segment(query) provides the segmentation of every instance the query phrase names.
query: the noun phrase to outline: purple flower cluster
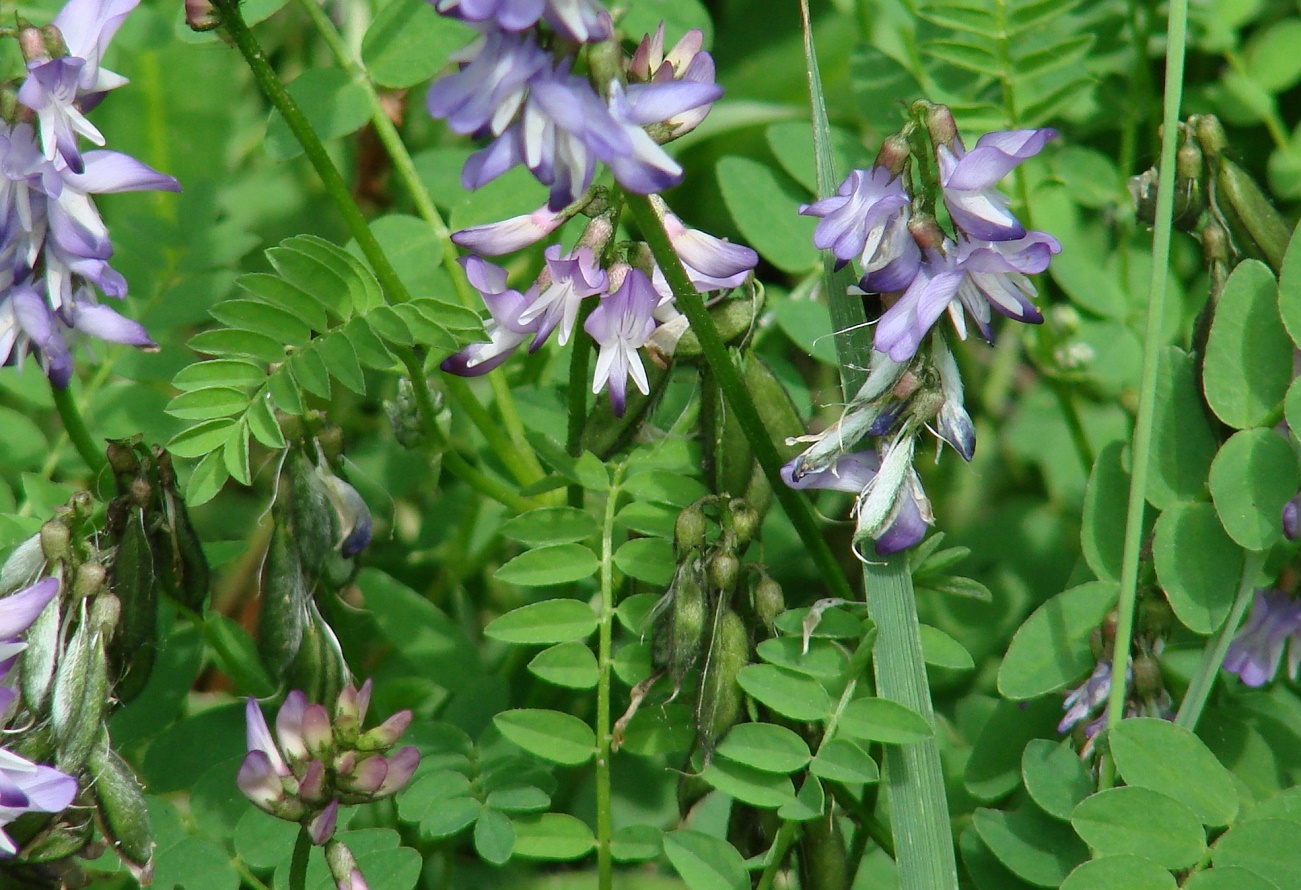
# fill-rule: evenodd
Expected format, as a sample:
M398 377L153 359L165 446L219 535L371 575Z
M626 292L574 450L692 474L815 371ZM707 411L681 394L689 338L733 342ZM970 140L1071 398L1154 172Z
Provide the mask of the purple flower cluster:
M126 155L104 149L80 153L78 135L102 146L104 137L84 116L108 91L124 84L126 79L99 66L106 45L138 0L70 0L48 29L22 26L18 36L27 61L27 76L17 95L28 114L0 124L0 363L20 362L27 353L35 353L54 385L65 388L72 375L72 359L67 339L75 332L103 340L149 349L155 347L144 328L98 300L98 293L120 300L126 293L126 280L108 264L113 252L109 234L95 206L93 195L140 190L180 190L177 181ZM35 116L37 128L26 119Z
M315 845L325 844L334 834L340 805L364 803L392 795L408 783L421 759L415 747L407 746L388 754L412 720L411 711L400 711L370 730L361 731L372 692L370 680L359 689L349 685L340 693L332 716L322 704L309 704L301 690L290 691L277 714L274 738L255 699L249 697L246 707L248 752L236 776L239 789L258 807L276 817L305 824Z
M78 790L76 779L51 767L34 763L0 747L0 857L12 857L18 852L17 846L3 828L27 812L58 813L70 806ZM18 694L6 682L18 655L27 645L19 638L55 597L59 590L59 581L53 578L45 578L22 590L0 599L0 685L0 719L1 726Z
M545 266L533 284L523 292L510 288L506 270L475 255L460 258L469 282L479 291L491 315L484 328L489 342L473 344L443 361L442 370L463 376L481 375L499 366L527 339L530 352L538 350L554 333L562 346L572 337L584 299L598 299L582 327L599 348L594 374L593 393L608 390L615 413L624 414L629 378L642 394L649 394L649 381L639 352L661 330L677 330L686 321L675 309L672 291L657 265L648 272L622 261L604 270L597 260L615 234L609 218L600 215L588 225L577 246L567 252L555 243L544 250ZM659 198L651 198L693 285L702 292L728 290L742 284L759 259L753 250L687 227ZM492 224L461 230L453 235L454 242L482 254L499 255L519 249L549 236L568 216L542 208L533 213Z
M1239 630L1227 649L1223 664L1225 670L1238 675L1245 685L1259 687L1275 678L1286 646L1288 649L1288 673L1295 679L1301 666L1301 602L1285 592L1275 589L1256 590L1247 621Z
M634 58L617 73L593 74L608 79L596 83L573 72L574 55L558 50L547 52L543 43L576 51L576 46L614 40L615 32L608 13L592 0L432 0L438 12L470 22L481 35L453 58L459 69L437 80L426 95L429 115L444 120L455 133L491 140L468 158L461 175L465 188L477 189L521 163L550 189L549 209L556 212L577 200L591 185L598 161L609 167L620 186L642 195L660 192L680 182L683 170L659 144L688 132L699 123L723 91L715 84L713 59L701 49L701 33L693 31L664 56L663 28L643 41ZM547 42L542 29L564 40Z
M948 311L960 336L966 337L964 307L985 339L991 339L992 310L1028 324L1043 321L1032 301L1037 292L1028 276L1046 271L1052 255L1061 251L1057 240L1044 232L1028 231L1008 209L1008 200L995 185L1021 162L1037 154L1057 133L1050 129L1006 131L987 134L967 153L946 108L933 108L936 160L943 203L955 228L952 238L933 219L914 211L915 202L891 145L871 170L853 170L840 186L837 194L801 208L801 213L820 218L813 239L818 248L831 250L841 266L856 259L862 272L860 288L867 293L899 294L877 323L874 348L900 363L911 359L939 317Z

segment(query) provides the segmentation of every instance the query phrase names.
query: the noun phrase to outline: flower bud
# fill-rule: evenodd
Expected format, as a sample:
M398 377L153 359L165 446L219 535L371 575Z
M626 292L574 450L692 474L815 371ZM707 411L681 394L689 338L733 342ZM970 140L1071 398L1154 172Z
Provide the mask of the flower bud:
M356 751L347 751L336 760L336 770L341 787L349 791L365 795L374 794L382 785L390 768L388 762L382 755L374 754L359 757Z
M368 678L359 689L351 684L346 685L340 693L336 703L334 723L335 735L345 747L355 743L367 712L373 686L372 681Z
M52 53L46 45L45 37L42 30L27 24L18 30L17 40L25 62L38 64L48 61L52 58Z
M1149 654L1143 653L1134 658L1132 667L1134 688L1136 695L1141 699L1151 699L1161 692L1163 685L1160 667L1158 660Z
M299 781L297 796L306 803L313 804L319 803L326 798L325 789L326 773L324 765L319 759L313 759L308 764Z
M911 217L908 222L908 231L918 246L924 250L933 249L940 249L945 240L945 233L933 216L919 213Z
M372 530L372 517L365 502L355 488L348 483L328 472L323 473L318 469L330 500L336 511L340 536L338 547L342 556L350 559L370 544Z
M79 599L94 597L103 589L107 574L105 567L97 562L87 562L79 566L76 571L72 588L73 599Z
M326 861L338 890L369 890L368 886L363 878L355 858L347 846L341 842L333 839L326 843L325 848Z
M361 735L357 742L357 751L373 751L386 749L396 743L412 722L413 716L411 710L402 710L395 713L382 723Z
M942 145L951 148L958 140L958 131L954 117L948 106L926 103L924 122L932 143L937 147Z
M1282 512L1282 526L1284 534L1288 540L1296 540L1301 534L1301 494L1297 494L1284 505ZM1301 431L1297 431L1300 435Z
M338 800L333 800L309 822L308 827L309 836L314 845L321 846L333 837L336 828L339 805Z
M405 746L387 757L387 771L384 780L375 793L376 797L381 797L393 794L402 789L411 779L419 765L421 757L418 750L413 746Z
M1226 134L1217 117L1213 115L1197 115L1190 119L1189 123L1193 128L1196 139L1204 153L1211 158L1215 158L1224 152L1228 146Z
M754 613L759 620L770 633L775 635L775 620L785 609L784 593L780 584L770 576L765 574L755 586L752 595Z
M901 175L910 156L911 149L908 139L901 133L896 133L886 138L883 143L875 160L875 165L886 168L895 177Z
M312 704L307 707L303 714L302 722L303 740L308 752L314 757L323 760L329 760L334 752L334 742L332 728L328 714L322 705Z
M203 32L217 29L221 24L221 18L210 0L185 0L185 13L187 25L196 32Z
M46 559L50 561L66 560L70 555L70 546L72 538L71 528L62 519L51 519L43 524L39 532L41 549Z

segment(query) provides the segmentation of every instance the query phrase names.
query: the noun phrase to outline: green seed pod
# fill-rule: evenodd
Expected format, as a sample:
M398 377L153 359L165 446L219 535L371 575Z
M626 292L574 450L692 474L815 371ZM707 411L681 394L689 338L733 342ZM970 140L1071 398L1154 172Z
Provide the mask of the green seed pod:
M849 874L845 843L838 820L831 818L816 818L802 823L803 832L800 843L801 886L808 888L840 888L850 886L853 882L853 875Z
M23 700L33 712L40 713L49 693L59 655L61 611L62 605L60 597L56 596L47 606L28 629L25 635L27 647L22 654L22 665L19 677Z
M671 376L668 370L650 362L645 366L650 393L644 395L635 386L630 388L626 395L625 409L622 416L616 416L609 399L598 399L591 409L585 422L581 438L581 447L604 459L608 458L632 444L637 434L643 427L643 423L666 390Z
M39 577L47 561L42 548L42 536L38 534L26 539L13 550L0 568L0 597L6 596L35 582Z
M314 578L319 572L321 567L337 545L339 539L338 518L314 464L300 452L294 452L289 459L286 472L288 479L286 511L292 531L292 540L303 570Z
M669 674L673 685L672 698L677 696L688 673L694 666L704 645L707 616L707 598L700 581L698 570L693 567L685 567L680 572L675 586L670 617L671 639L668 663Z
M1139 699L1149 699L1154 697L1164 688L1159 661L1150 654L1143 653L1135 657L1132 663L1134 691Z
M110 658L116 677L115 692L120 701L129 702L142 690L151 672L156 653L158 608L153 554L145 527L143 510L135 506L128 508L125 527L114 559L110 588L121 604L121 616L110 646Z
M743 342L754 329L755 320L763 305L762 291L757 289L752 293L734 292L735 296L710 307L709 313L723 342L730 345ZM700 359L703 355L703 350L695 332L688 327L677 341L676 346L670 354L674 358L688 361Z
M741 547L745 546L757 536L761 521L761 516L744 498L734 498L728 506L732 528Z
M194 530L183 500L176 492L169 459L164 452L165 465L160 459L160 480L163 521L159 523L153 538L156 557L155 567L160 587L164 593L191 610L201 611L209 593L210 581L209 567L198 536Z
M92 748L101 739L109 695L108 664L99 627L83 607L79 625L59 660L54 680L51 702L51 720L58 747L57 765L63 771L74 774L83 766Z
M682 510L675 521L674 535L675 553L682 555L703 547L706 537L708 522L702 510L695 504Z
M1250 175L1226 157L1221 157L1217 180L1219 188L1217 196L1220 202L1231 206L1244 231L1236 234L1246 237L1277 274L1281 269L1284 256L1292 231Z
M803 449L799 444L786 445L787 439L804 435L805 428L799 412L786 389L773 373L771 368L758 356L751 353L745 367L744 382L751 399L783 460L791 459ZM747 495L752 505L756 502Z
M74 600L92 597L100 593L107 579L107 572L103 565L97 562L86 562L78 566L75 573L72 591Z
M133 771L112 749L106 736L101 736L90 752L86 766L93 779L92 787L96 802L96 811L101 832L138 881L145 885L152 878L154 845L149 814L143 792Z
M741 617L729 607L721 606L715 617L712 639L702 679L696 715L697 741L707 764L718 741L740 718L743 706L743 693L737 681L740 672L750 661L750 646L747 632Z
M299 551L295 546L285 522L276 521L261 574L262 609L258 630L258 649L264 665L275 680L281 679L297 656L303 641L309 595L300 560Z
M47 560L51 562L67 559L70 555L70 548L72 537L72 530L65 521L60 518L56 518L43 523L39 533L42 552Z
M20 862L27 864L57 863L79 853L91 840L90 826L88 821L85 825L76 827L56 827L42 834L23 846Z
M306 620L303 630L302 642L297 654L287 671L286 678L290 687L303 690L310 701L329 702L336 700L343 687L353 680L345 660L338 640L331 627L322 617L313 600L309 598L306 603Z
M740 571L740 562L730 550L718 549L710 556L707 566L707 577L711 589L720 592L723 600L727 600L736 589Z
M755 615L767 630L770 636L775 636L775 620L785 609L784 593L780 584L773 578L765 574L759 579L752 592L752 604Z
M715 446L713 451L715 488L720 495L742 496L749 482L755 462L751 445L742 429L735 413L720 392L715 391ZM705 385L714 386L712 382L706 381ZM702 433L709 435L707 427Z

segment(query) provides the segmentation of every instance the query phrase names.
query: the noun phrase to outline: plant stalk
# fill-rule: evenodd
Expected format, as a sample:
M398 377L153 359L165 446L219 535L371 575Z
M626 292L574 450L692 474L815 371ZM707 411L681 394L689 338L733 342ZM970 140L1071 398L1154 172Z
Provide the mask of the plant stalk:
M615 612L613 576L613 537L619 489L625 467L620 463L615 466L610 490L607 499L603 525L600 574L601 594L598 639L598 657L599 671L597 709L596 801L598 890L612 890L613 886L611 758L612 754L611 707L611 677L613 669L613 650L612 637Z
M68 437L89 468L93 477L98 477L107 470L108 464L104 452L104 443L95 439L89 431L69 387L60 388L51 384L51 390L54 403Z

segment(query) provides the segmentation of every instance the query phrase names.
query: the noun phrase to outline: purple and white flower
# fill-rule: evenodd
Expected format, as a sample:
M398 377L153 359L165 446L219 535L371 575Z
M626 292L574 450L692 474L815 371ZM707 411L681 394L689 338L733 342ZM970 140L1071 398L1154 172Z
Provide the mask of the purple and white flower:
M604 297L585 322L584 329L596 342L600 348L594 372L593 393L599 393L608 386L612 406L617 416L622 416L625 410L627 380L630 376L642 394L649 394L649 383L638 351L648 340L655 328L653 314L660 299L648 278L640 270L633 268L628 270L615 292Z
M463 65L457 72L436 80L427 92L426 105L431 117L446 120L450 129L463 135L486 133L499 136L516 117L527 95L530 79L552 67L549 55L539 47L532 35L490 31L453 57Z
M1259 687L1272 680L1277 672L1285 646L1291 641L1289 656L1289 673L1295 677L1301 664L1301 603L1288 594L1276 589L1262 589L1256 591L1247 621L1239 630L1227 649L1223 663L1224 669L1239 676L1245 685Z
M34 763L0 747L0 857L13 857L18 851L18 846L3 828L27 812L58 813L70 806L78 791L77 779L48 766Z
M692 83L713 85L715 81L715 65L711 55L703 50L703 33L698 29L690 29L665 56L663 49L665 26L662 21L653 35L646 35L626 67L630 83L667 83L675 80ZM712 106L712 100L689 109L669 116L661 121L669 128L670 138L677 138L694 129L703 121Z
M732 289L742 285L758 262L758 254L748 247L730 242L689 227L656 196L651 197L661 217L671 245L681 261L691 283L700 293ZM652 271L652 283L665 302L673 300L672 288L657 264Z
M518 316L518 324L537 330L529 351L536 351L549 337L553 330L559 328L558 341L562 346L568 343L583 299L605 292L608 285L608 275L598 265L590 248L582 246L562 256L560 245L552 245L544 252L546 267L538 281L525 297L531 302Z
M841 184L836 195L800 207L800 214L821 218L814 231L814 243L818 248L831 250L839 268L854 260L859 261L865 280L890 268L890 275L872 280L865 290L879 291L894 290L907 286L921 260L918 248L908 232L910 198L905 191L902 180L883 166L875 166L870 170L852 170Z
M514 252L541 241L562 225L570 217L562 212L554 212L545 206L532 212L494 223L468 227L452 234L451 238L454 243L481 256L498 256Z
M471 23L489 23L507 31L523 31L543 21L558 33L569 39L580 43L595 42L607 39L612 34L612 24L608 14L602 6L594 0L430 0L439 13Z
M960 138L955 136L950 144L938 144L936 151L944 202L955 225L969 238L990 241L1016 240L1025 237L1026 229L1008 209L1008 198L996 189L997 183L1023 161L1038 154L1047 142L1058 135L1054 129L996 131L982 136L970 152L965 151Z
M441 363L442 370L462 376L477 376L485 374L502 364L529 335L536 334L536 323L532 326L522 324L519 318L531 303L524 295L508 287L506 270L474 256L466 256L459 259L466 272L468 280L479 292L492 317L484 327L490 341L469 345Z
M23 37L34 31L35 40L23 39L29 75L19 90L18 101L37 113L46 158L61 156L71 170L80 173L84 165L76 143L78 133L98 145L104 145L104 136L82 113L94 106L106 91L122 86L128 81L121 76L100 66L103 53L129 12L135 8L140 0L70 0L51 23L58 30L68 54L52 58L38 30L25 28Z

